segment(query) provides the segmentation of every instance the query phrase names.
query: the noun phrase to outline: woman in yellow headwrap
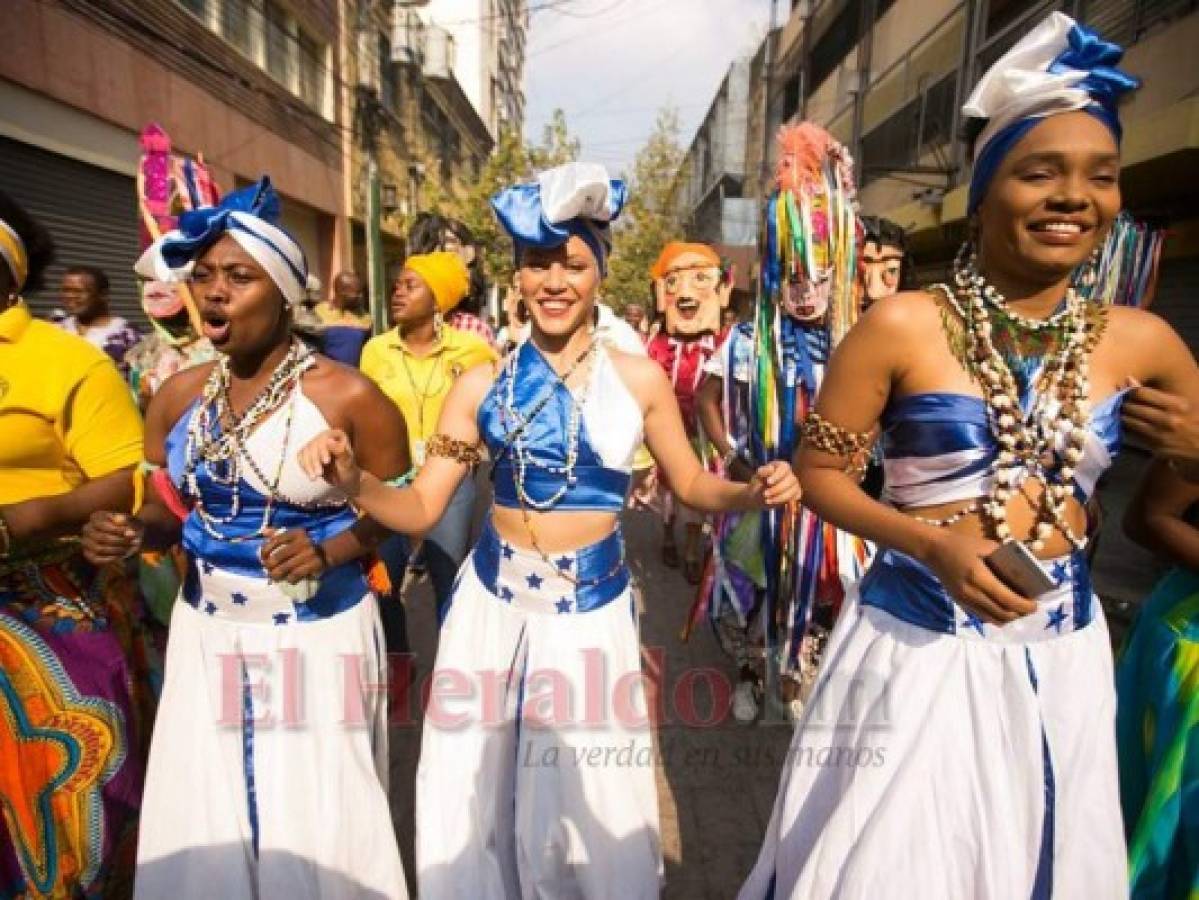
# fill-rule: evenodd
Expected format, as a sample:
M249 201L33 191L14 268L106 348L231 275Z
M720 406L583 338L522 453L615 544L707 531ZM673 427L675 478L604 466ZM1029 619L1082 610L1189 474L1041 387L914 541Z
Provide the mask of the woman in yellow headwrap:
M426 440L434 433L446 396L457 377L469 368L496 360L496 353L481 337L447 326L441 317L463 300L470 281L465 266L455 252L439 251L409 257L392 283L391 312L395 328L367 342L360 364L362 372L375 381L399 408L407 424L412 459L417 468L424 462ZM454 578L468 548L475 489L473 480L465 477L440 522L425 536L424 551L440 613L451 594ZM398 534L384 542L379 551L389 570L393 583L398 589L413 546L407 537ZM390 650L403 649L402 618L397 604L390 604L383 616Z

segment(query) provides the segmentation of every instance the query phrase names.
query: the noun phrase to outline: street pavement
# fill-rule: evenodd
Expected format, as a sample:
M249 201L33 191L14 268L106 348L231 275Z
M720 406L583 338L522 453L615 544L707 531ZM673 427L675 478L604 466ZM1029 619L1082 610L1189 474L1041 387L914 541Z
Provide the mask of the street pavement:
M660 521L651 512L627 512L624 521L630 567L636 582L645 668L651 672L651 690L661 691L666 715L654 734L659 755L656 767L665 869L665 897L686 900L729 900L755 861L772 806L782 760L790 740L791 728L788 723L741 725L727 711L736 668L706 627L700 626L685 644L679 636L695 592L678 571L660 564ZM419 752L419 723L394 725L391 734L391 787L393 814L410 880L413 872L413 783ZM429 671L435 655L436 626L429 580L408 581L404 591L417 678ZM682 679L682 693L698 695L690 724L679 721L674 695ZM419 704L410 696L406 705L415 717Z

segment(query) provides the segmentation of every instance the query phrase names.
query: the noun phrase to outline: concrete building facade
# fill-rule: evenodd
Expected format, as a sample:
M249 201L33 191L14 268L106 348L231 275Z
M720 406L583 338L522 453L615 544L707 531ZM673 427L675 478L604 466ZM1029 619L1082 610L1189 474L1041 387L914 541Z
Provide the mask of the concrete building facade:
M981 73L1052 9L1060 9L1127 48L1123 66L1145 82L1121 107L1125 131L1122 185L1126 207L1137 216L1169 225L1172 235L1165 252L1172 263L1163 268L1163 286L1168 294L1172 280L1199 281L1199 218L1194 214L1199 193L1199 72L1188 49L1199 45L1199 2L1189 0L814 0L793 3L789 18L779 30L770 87L772 124L808 119L824 125L854 151L863 211L891 218L909 230L919 260L932 272L943 267L966 232L966 193L970 170L958 111ZM761 140L751 131L746 140Z
M429 0L419 9L426 26L444 29L452 40L452 67L454 75L494 140L507 128L522 133L525 109L523 82L529 18L527 0Z
M6 27L0 31L0 186L42 220L55 235L60 265L97 264L109 273L115 307L125 315L141 316L132 266L138 252L135 176L140 153L137 137L146 123L159 122L182 153L202 152L223 192L269 173L283 197L285 224L304 246L312 269L324 280L349 258L347 210L343 197L343 134L350 124L338 102L342 22L337 0L69 0L14 0L6 6ZM39 310L55 303L52 289L31 299Z

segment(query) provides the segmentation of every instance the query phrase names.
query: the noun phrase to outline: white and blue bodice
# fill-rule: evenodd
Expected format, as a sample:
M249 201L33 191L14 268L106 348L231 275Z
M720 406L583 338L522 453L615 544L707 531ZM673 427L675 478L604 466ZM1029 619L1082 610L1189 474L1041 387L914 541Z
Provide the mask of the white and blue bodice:
M987 407L981 398L950 392L927 392L893 400L881 416L883 462L886 479L883 500L898 507L916 508L976 499L990 495L999 448L990 426ZM1037 599L1037 611L1005 626L991 625L957 604L926 565L896 550L881 550L858 587L860 605L880 609L905 622L936 633L978 640L1027 642L1053 639L1088 626L1094 617L1095 604L1085 552L1078 550L1040 564L1057 586ZM1109 467L1121 445L1120 409L1124 391L1102 400L1091 412L1083 455L1074 467L1073 494L1081 504L1090 498L1102 473ZM1061 433L1054 442L1055 459L1040 461L1048 472L1059 466L1068 435ZM1021 469L1021 478L1033 477L1034 471ZM1026 411L1034 404L1029 396L1022 405Z
M927 392L892 400L881 417L881 444L885 477L883 500L901 508L917 508L986 497L991 490L998 447L989 423L987 408L983 399L959 393ZM1074 495L1083 504L1091 497L1100 476L1110 466L1121 445L1120 412L1124 391L1111 395L1092 409L1084 455L1075 468ZM1060 454L1065 448L1067 434L1059 434L1055 449Z
M361 564L357 561L334 567L322 574L315 595L303 603L268 579L260 557L264 519L269 530L304 529L315 545L349 528L358 517L324 480L311 480L298 464L298 449L330 426L322 413L297 385L288 400L270 414L245 441L239 479L231 484L221 464L215 473L205 461L196 466L194 481L209 519L206 523L194 505L183 525L182 543L189 561L182 598L209 615L286 625L291 622L324 618L355 605L370 590ZM186 473L188 432L199 410L199 400L177 422L166 439L168 471L185 502L195 504Z
M517 482L522 484L530 506L535 509L621 511L630 482L633 458L643 439L643 416L641 408L620 377L602 344L596 349L587 383L571 391L564 383L532 341L525 341L513 353L480 405L477 416L479 431L492 459L495 504L520 509Z

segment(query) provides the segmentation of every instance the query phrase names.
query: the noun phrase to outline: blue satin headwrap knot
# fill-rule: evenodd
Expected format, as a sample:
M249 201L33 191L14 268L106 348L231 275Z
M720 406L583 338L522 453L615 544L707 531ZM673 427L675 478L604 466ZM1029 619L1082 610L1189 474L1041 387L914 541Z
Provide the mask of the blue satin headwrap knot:
M517 263L526 247L551 248L561 247L573 234L583 240L594 254L602 274L606 274L606 260L611 247L610 222L618 217L627 199L627 187L621 179L609 179L602 164L570 163L540 174L536 183L515 185L497 193L490 202L501 225L514 241Z
M976 211L1002 160L1032 128L1047 116L1072 111L1086 111L1101 121L1119 142L1123 135L1117 110L1120 96L1139 87L1140 80L1116 68L1123 55L1123 49L1061 13L1052 13L988 70L963 108L964 115L989 121L977 140L967 211Z
M1140 80L1115 67L1123 57L1124 49L1117 44L1104 40L1097 32L1083 25L1075 24L1068 33L1068 47L1050 64L1049 71L1054 74L1075 71L1088 73L1074 86L1086 91L1095 102L1111 109L1114 114L1120 96L1140 87Z
M197 258L224 234L229 234L259 263L278 286L285 298L294 304L302 302L310 285L307 263L302 248L279 224L281 210L279 198L267 176L257 183L225 195L216 206L202 207L182 212L176 228L155 241L138 262L134 269L144 277L167 281L176 281L188 277Z

